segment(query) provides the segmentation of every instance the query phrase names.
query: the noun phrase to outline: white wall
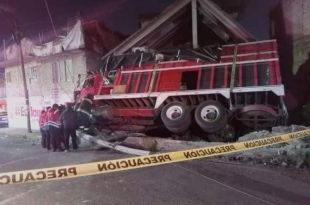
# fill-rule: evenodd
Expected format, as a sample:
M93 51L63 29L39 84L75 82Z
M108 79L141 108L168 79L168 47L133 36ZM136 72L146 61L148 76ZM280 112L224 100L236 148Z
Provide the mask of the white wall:
M33 61L25 65L27 76L27 85L29 92L30 100L31 122L32 129L38 129L38 120L39 114L43 107L50 106L55 103L60 104L64 104L67 102L73 102L73 93L76 86L77 78L78 74L86 75L86 60L84 52L81 52L77 55L65 55L55 58L51 57L50 59L43 61ZM22 79L22 75L20 66L15 66L5 69L6 77L7 102L8 108L8 113L9 127L22 128L27 128L26 108L24 96L24 91ZM63 70L58 73L58 82L53 82L53 63L62 62L66 60L72 67L71 71L66 73L67 78L65 79Z
M310 0L281 0L283 12L286 32L286 34L292 37L293 45L293 73L296 73L301 64L303 64L308 58L308 54L310 51L310 11L309 13L310 7Z

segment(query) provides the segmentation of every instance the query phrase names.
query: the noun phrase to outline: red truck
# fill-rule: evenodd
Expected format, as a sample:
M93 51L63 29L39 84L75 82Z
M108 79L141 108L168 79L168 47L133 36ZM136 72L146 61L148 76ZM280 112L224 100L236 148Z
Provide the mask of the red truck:
M101 109L100 115L104 126L123 125L139 125L147 127L162 125L171 132L178 134L183 133L195 126L202 130L206 133L219 136L217 139L225 137L226 131L235 128L246 127L251 130L267 129L279 124L284 124L287 118L287 113L283 98L285 94L280 72L276 39L256 42L227 45L221 46L221 51L216 62L204 61L200 59L179 59L171 61L158 61L150 63L141 63L135 66L123 66L109 71L107 77L113 76L113 83L108 84L106 78L99 74L93 75L95 91L94 99L96 107Z

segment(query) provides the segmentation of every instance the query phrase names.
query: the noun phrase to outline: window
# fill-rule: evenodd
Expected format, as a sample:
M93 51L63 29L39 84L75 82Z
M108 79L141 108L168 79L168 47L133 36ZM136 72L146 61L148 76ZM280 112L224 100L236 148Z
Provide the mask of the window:
M53 63L52 66L52 77L53 83L64 82L72 82L73 78L72 60L64 60L66 61L61 61Z
M37 73L37 68L36 67L32 67L29 69L28 78L30 83L33 82L37 81L38 78Z
M8 83L12 83L11 72L7 72L6 74L6 78L5 76L6 79L7 84Z
M72 82L73 80L73 73L72 64L72 60L65 60L64 63L64 81L68 82Z

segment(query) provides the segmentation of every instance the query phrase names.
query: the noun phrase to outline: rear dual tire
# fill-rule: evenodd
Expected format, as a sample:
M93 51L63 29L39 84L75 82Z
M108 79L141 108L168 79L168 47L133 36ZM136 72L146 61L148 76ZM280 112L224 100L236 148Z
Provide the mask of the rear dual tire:
M221 103L217 101L209 100L210 101L205 101L199 104L196 109L195 112L195 120L198 125L204 132L209 133L213 133L219 131L224 128L227 123L227 116L226 111L224 107Z
M215 133L220 131L224 129L227 123L227 117L226 110L220 102L211 100L209 101L205 101L199 104L195 110L195 115L194 113L195 120L198 125L204 132L209 133ZM192 120L190 107L185 104L181 102L171 102L164 106L161 112L161 119L166 128L171 132L177 134L182 134L186 132L189 128ZM218 140L212 139L213 142Z
M161 118L163 123L167 129L173 133L177 134L181 134L185 132L189 129L191 122L191 114L190 109L188 106L181 102L171 102L164 106L161 112Z

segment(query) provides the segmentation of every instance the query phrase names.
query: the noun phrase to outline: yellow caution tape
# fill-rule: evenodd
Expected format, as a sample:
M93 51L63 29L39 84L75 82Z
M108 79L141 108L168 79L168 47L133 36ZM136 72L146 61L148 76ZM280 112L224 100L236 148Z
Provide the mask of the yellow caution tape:
M81 164L47 168L3 173L0 174L0 185L16 184L32 182L37 182L63 179L107 173L140 168L160 165L203 158L214 156L224 155L236 152L244 151L252 149L286 142L305 137L310 136L310 129L300 131L281 135L259 139L226 144L215 146L194 149L164 153L147 156L134 157L122 159L103 161Z

